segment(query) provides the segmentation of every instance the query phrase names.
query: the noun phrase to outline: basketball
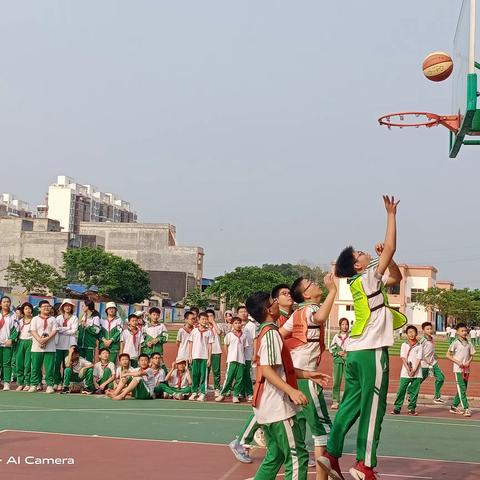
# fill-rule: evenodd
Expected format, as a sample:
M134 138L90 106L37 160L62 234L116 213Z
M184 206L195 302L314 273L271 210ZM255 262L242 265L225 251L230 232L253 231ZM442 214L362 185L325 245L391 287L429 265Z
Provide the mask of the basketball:
M426 57L423 62L422 66L425 77L430 80L435 82L439 82L445 80L449 77L453 70L453 62L451 57L447 53L443 52L433 52Z

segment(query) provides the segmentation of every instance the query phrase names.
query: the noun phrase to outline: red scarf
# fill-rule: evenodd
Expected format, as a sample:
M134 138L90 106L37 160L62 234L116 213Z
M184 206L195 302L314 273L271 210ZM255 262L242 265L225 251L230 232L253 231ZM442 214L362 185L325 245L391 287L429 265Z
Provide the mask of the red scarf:
M242 338L241 337L243 333L242 331L236 332L238 331L232 330L232 333L238 337L238 338Z
M183 379L183 373L177 371L177 382L176 386L177 388L181 388L181 386Z
M415 340L414 343L412 343L409 341L408 340L409 345L409 349L407 353L407 361L408 363L408 359L410 354L412 350L417 344L417 340Z
M64 321L63 319L63 327L67 327L68 325L68 319L67 319L64 317L63 316Z
M130 332L133 337L133 343L135 347L137 343L136 341L138 332L139 332L139 329L137 328L135 332L131 329L129 330Z
M342 349L343 351L343 346L345 342L349 336L348 331L342 339L339 334L339 338L341 339L341 343L340 346Z
M39 317L43 319L43 330L47 330L48 328L48 321L49 317L45 318L41 317Z
M4 317L2 313L2 315L0 319L0 329L2 329L4 327L5 323Z

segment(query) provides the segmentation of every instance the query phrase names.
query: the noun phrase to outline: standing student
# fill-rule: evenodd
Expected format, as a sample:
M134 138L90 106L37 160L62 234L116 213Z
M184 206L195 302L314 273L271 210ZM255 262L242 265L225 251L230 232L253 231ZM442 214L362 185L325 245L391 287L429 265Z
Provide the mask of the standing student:
M418 332L416 327L412 325L408 325L406 329L406 334L407 340L401 346L400 356L403 364L400 375L400 380L392 414L399 415L403 404L407 390L409 391L408 410L408 415L419 415L416 411L416 405L422 378L421 362L423 357L423 347L417 340L417 336Z
M385 196L383 198L387 215L387 226L384 244L376 244L375 249L380 258L372 260L372 256L348 246L342 251L336 262L335 271L337 277L347 278L354 301L355 321L351 329L347 350L345 370L345 390L329 436L326 452L316 460L334 480L343 479L338 460L343 451L345 437L358 418L356 457L357 464L349 470L354 479L373 480L377 478L373 469L377 463L377 451L381 427L386 410L389 374L388 349L394 342L393 331L406 324L406 316L389 307L386 287L397 284L401 281L402 275L393 258L396 248L396 215L398 202Z
M70 383L73 382L77 383L82 382L84 387L81 392L83 394L92 394L95 390L93 377L94 373L94 365L90 362L80 356L78 347L74 345L70 347L67 357L65 360L65 369L62 393L70 393Z
M476 346L477 334L477 333L474 326L472 326L469 332L470 340L473 346Z
M115 363L120 349L120 339L122 332L122 320L117 314L117 308L115 302L107 302L105 306L105 311L106 317L100 319L100 325L101 329L99 335L100 343L98 348L108 348L110 352L110 361Z
M122 374L120 382L116 389L112 395L112 400L124 400L127 395L131 392L135 399L141 400L145 400L154 398L155 378L152 370L149 366L150 361L149 356L145 354L141 354L138 359L139 367L133 371Z
M252 360L254 348L254 339L256 336L256 332L257 326L254 320L249 317L247 309L244 305L237 308L237 316L242 319L244 334L246 335L249 346L245 349L245 365L243 377L242 397L245 397L247 401L252 401L253 397L253 385L251 376Z
M433 325L429 322L424 322L422 325L422 329L423 335L419 342L422 346L423 352L423 356L421 364L422 378L422 384L431 373L435 378L435 391L433 403L438 404L444 404L445 402L441 397L441 389L444 383L445 377L438 364L433 336ZM406 391L410 394L410 388Z
M19 327L18 342L16 352L17 385L16 391L28 391L30 387L31 367L31 351L32 345L31 324L33 316L33 308L32 304L26 302L20 306L21 318L19 322Z
M207 379L210 375L211 370L213 374L213 387L216 397L220 395L221 383L221 357L222 353L221 336L225 336L226 332L223 324L217 324L215 317L215 311L212 309L208 309L204 312L208 314L208 326L214 339L212 346L211 364L208 370Z
M453 325L450 329L449 334L449 344L451 345L456 339L457 332L457 328L454 326Z
M33 393L40 387L42 379L42 367L45 371L46 393L50 394L54 392L54 382L55 360L56 351L55 338L57 331L57 323L55 318L51 314L51 306L48 301L43 300L39 302L40 314L32 319L31 325L32 343L31 355L32 363L32 372L29 392Z
M150 357L155 353L163 354L163 346L168 340L168 333L165 324L159 322L161 311L158 307L152 307L149 311L149 323L142 332L143 334L143 339L142 352L150 356Z
M194 328L194 320L195 314L191 311L186 311L184 314L184 325L177 333L176 341L177 349L177 358L184 358L189 360L189 345L188 341L192 332Z
M193 316L192 321L194 327L196 327L198 324L198 319L200 311L197 307L191 307L189 311L192 312Z
M446 355L448 359L452 361L453 365L453 371L455 376L457 388L457 393L453 400L452 405L449 411L455 414L462 414L466 417L470 417L471 413L466 393L469 379L471 362L475 353L475 348L468 339L468 331L465 323L459 323L456 328L457 336L456 340L450 345ZM458 407L461 405L462 410Z
M208 325L208 316L205 312L201 312L198 317L199 325L191 333L188 340L189 348L189 357L192 368L192 393L188 400L205 401L206 396L207 378L207 370L211 362L212 345L214 340Z
M77 344L79 348L79 354L88 361L93 362L97 345L98 336L100 331L100 318L99 314L95 308L94 302L90 300L85 300L83 307L83 315L78 327L78 333Z
M127 328L121 332L120 341L120 353L128 353L130 358L131 365L135 368L138 367L138 361L141 351L141 347L143 340L143 335L137 325L138 317L134 314L129 314Z
M110 353L108 349L104 348L99 351L99 361L94 365L93 374L93 381L96 393L99 394L103 394L107 389L111 389L114 385L115 373L115 364L109 361L109 357Z
M329 292L321 306L320 302L324 293L317 282L300 277L295 280L291 287L292 298L299 306L279 330L289 351L295 368L305 371L313 372L317 371L325 345L324 328L334 302L337 290L335 284L333 274L327 274L324 279L324 284ZM315 454L317 458L324 452L331 426L331 422L322 388L314 380L300 379L297 384L308 400L307 404L298 415L303 429L306 431L305 423L309 425L314 443ZM317 467L317 480L322 480L327 478L326 474L318 464Z
M218 396L216 396L215 401L222 402L229 391L233 390L232 403L240 403L239 396L241 391L243 378L243 372L245 365L245 350L248 346L248 339L242 331L242 320L238 317L233 317L232 322L232 331L225 336L224 343L227 348L227 369L225 381L221 390Z
M329 350L333 357L333 381L332 398L333 402L331 406L332 410L337 410L340 402L340 390L343 377L346 355L346 344L348 340L350 324L348 318L341 318L339 321L340 332L333 337Z
M0 367L2 371L3 388L4 392L10 390L10 384L12 376L12 357L14 350L13 346L18 334L18 325L16 319L15 313L11 311L11 299L7 296L0 297Z
M65 360L69 353L70 347L77 344L78 324L78 317L73 313L75 306L72 300L64 299L59 308L59 314L56 318L57 326L56 347L56 351L54 383L54 389L60 391L62 390L63 374L65 367Z
M305 433L297 417L298 406L308 404L308 399L297 387L297 377L315 380L322 384L328 377L317 371L303 371L295 368L289 350L285 346L276 324L280 314L278 301L266 292L257 292L247 299L246 304L249 314L260 324L256 344L255 362L257 366L253 404L256 421L262 426L266 438L267 448L266 455L255 476L255 480L274 480L283 463L285 469L284 478L288 480L298 479L306 480L307 476L309 455L304 443Z

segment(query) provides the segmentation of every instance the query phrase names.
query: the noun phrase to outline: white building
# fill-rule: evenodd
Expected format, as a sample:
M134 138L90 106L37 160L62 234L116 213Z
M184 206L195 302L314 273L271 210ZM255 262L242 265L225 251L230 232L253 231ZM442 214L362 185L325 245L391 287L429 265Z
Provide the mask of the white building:
M68 232L79 233L80 222L97 222L130 223L136 222L137 216L129 203L119 198L112 193L105 193L100 191L93 186L76 183L74 179L66 176L57 176L57 182L49 186L47 198L47 205L38 205L37 210L37 215L42 218L51 218L59 221L62 229Z
M4 216L19 217L24 217L28 218L32 216L28 203L24 201L20 200L13 195L9 193L2 193L0 196L0 215Z

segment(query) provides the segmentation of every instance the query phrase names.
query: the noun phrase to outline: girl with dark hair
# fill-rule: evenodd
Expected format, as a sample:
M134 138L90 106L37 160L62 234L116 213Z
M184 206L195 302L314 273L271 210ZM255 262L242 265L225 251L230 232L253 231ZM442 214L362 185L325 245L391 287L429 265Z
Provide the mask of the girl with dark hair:
M96 348L97 346L97 338L100 331L100 321L99 314L95 308L94 302L90 300L85 300L83 308L84 314L81 321L78 326L78 340L79 354L89 362L93 362Z
M10 385L12 374L12 366L13 346L18 334L18 326L15 314L11 310L11 299L7 296L0 297L0 367L2 371L3 389L5 391L10 390Z
M17 391L28 391L30 386L31 368L31 350L32 344L31 323L33 316L33 305L25 301L20 307L22 317L19 322L19 333L16 354Z

